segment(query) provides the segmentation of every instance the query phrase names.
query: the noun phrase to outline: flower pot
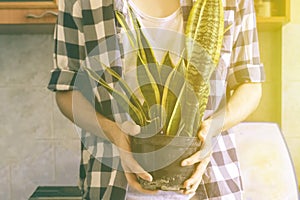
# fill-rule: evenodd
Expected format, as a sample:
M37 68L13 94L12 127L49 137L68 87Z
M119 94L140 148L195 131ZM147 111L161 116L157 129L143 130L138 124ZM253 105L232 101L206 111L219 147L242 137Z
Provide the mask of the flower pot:
M183 185L184 181L190 177L194 171L195 167L193 166L188 166L182 167L181 164L182 160L183 160L199 150L201 144L197 137L168 136L158 134L147 138L143 137L132 137L131 142L132 150L134 157L143 168L153 176L153 181L149 182L142 179L138 179L143 188L150 190L179 190L183 189Z

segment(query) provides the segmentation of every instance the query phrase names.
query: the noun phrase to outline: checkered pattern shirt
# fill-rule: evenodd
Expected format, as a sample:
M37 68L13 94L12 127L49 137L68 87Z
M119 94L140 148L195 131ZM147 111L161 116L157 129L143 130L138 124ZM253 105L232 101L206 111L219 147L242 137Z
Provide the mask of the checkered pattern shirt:
M96 110L108 118L115 121L124 121L127 117L117 104L113 98L104 88L89 80L86 74L80 67L84 65L94 69L99 74L113 87L116 80L95 64L89 57L95 56L122 76L122 49L118 36L120 28L115 18L114 10L122 10L123 0L60 0L58 20L55 29L54 69L51 73L51 77L48 88L53 91L80 90L90 102L94 105ZM248 82L262 82L264 78L263 68L260 62L255 14L252 0L223 0L224 10L224 27L233 26L225 33L221 53L220 61L210 80L211 92L207 107L206 116L212 114L219 104L226 91L234 90L241 84ZM108 141L84 130L81 130L82 147L81 152L80 179L80 185L83 195L83 199L124 199L126 195L127 185L126 179L122 171L117 149ZM236 157L233 129L222 133L215 143L212 156L197 193L200 199L241 199L242 187L238 161ZM181 0L183 15L185 22L192 6L192 0Z

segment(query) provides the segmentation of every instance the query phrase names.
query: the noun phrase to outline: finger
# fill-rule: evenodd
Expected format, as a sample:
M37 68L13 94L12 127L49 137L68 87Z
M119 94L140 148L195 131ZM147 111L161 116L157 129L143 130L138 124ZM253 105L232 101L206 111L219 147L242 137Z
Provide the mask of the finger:
M153 177L151 176L152 175L146 172L142 172L144 173L135 173L137 176L147 181L151 182L153 179Z
M129 121L126 121L121 124L119 124L120 129L125 133L130 135L134 135L132 136L139 134L141 130L141 127L133 122Z
M199 185L203 175L205 171L210 160L210 159L211 158L207 157L197 165L196 169L192 176L187 180L183 183L184 188L187 188L187 190L191 190L194 185Z
M125 175L129 185L136 190L142 193L150 194L154 194L157 193L157 190L147 190L142 187L139 183L135 175L131 173L125 173Z
M152 176L141 167L137 161L133 158L132 154L128 154L125 159L122 159L122 163L124 171L128 173L132 173L136 174L139 177L147 181L151 181L153 180Z
M187 188L183 193L186 194L194 194L199 186L201 182L201 180L197 181L194 185L193 183L192 187Z
M134 160L131 166L131 172L136 174L139 177L147 181L150 181L150 183L153 179L151 175L152 174L150 174L147 172Z
M151 175L147 172L139 165L135 159L130 159L126 160L124 164L125 166L125 172L129 173L133 173L137 175L139 177L147 181L152 181L153 179Z
M121 157L121 162L124 172L129 173L133 173L140 177L141 178L147 181L152 181L153 178L152 177L149 173L144 170L134 158L132 154L132 152L120 149L119 148L120 159Z
M200 141L204 143L206 137L209 131L210 126L211 122L211 118L210 118L206 120L202 122L202 123L198 132L198 137Z
M198 151L188 158L183 160L181 163L182 166L190 166L200 162L201 161L207 157L210 156L211 150L209 148L205 148L202 150Z
M197 134L198 136L198 138L202 144L205 143L205 139L207 134L206 133L206 129L203 129L201 127Z
M202 173L200 171L198 175L197 176L199 177L193 177L187 180L184 184L184 185L186 189L184 190L184 194L190 194L196 192L197 188L198 188L200 183L201 183L203 174L204 174L204 170Z
M193 155L186 159L185 159L181 162L181 166L190 166L195 164L196 163L200 162L200 151L197 151L197 152L193 154Z

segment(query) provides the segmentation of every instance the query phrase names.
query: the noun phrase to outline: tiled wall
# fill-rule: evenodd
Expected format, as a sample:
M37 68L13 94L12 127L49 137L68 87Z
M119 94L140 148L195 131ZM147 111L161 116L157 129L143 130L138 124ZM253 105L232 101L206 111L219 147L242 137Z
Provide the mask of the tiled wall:
M0 186L0 200L23 200L27 199L38 185L76 185L78 180L78 174L80 146L78 135L74 128L68 120L64 118L57 108L54 99L53 93L46 89L49 78L49 73L52 68L52 52L53 48L52 39L52 35L0 35L0 103Z
M300 180L300 125L299 121L300 117L300 55L300 14L300 0L291 0L291 22L284 27L283 32L283 52L282 75L282 128L288 144L291 154L293 158L298 179L299 182Z

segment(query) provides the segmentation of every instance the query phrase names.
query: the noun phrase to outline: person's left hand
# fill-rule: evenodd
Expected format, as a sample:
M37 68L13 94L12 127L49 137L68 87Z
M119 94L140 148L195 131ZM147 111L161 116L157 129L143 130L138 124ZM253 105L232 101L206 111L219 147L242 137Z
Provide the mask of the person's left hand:
M188 158L182 161L181 165L184 166L196 165L195 170L193 174L189 179L184 182L184 188L187 188L182 192L185 194L190 194L195 193L200 183L201 183L202 177L206 169L208 164L209 164L212 151L211 147L210 140L206 141L206 139L207 135L208 135L212 120L210 118L208 119L203 121L201 125L200 130L198 133L198 137L202 143L201 149L194 154Z

